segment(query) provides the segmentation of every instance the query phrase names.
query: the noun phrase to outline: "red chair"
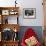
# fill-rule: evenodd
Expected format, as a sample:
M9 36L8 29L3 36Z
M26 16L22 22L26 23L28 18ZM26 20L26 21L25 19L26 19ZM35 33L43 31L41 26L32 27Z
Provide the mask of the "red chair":
M25 40L33 36L37 39L37 35L36 34L32 28L28 28L25 33L23 38L22 39L21 46L27 46L25 42ZM41 46L41 45L38 40L36 41L38 41L36 45L34 46Z

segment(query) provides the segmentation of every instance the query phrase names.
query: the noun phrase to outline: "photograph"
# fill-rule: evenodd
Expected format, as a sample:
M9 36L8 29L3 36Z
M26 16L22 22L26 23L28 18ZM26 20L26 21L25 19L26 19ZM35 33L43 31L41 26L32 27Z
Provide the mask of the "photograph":
M37 17L36 16L36 9L34 8L25 8L24 7L23 12L24 16L23 14L24 18L25 18L29 19Z

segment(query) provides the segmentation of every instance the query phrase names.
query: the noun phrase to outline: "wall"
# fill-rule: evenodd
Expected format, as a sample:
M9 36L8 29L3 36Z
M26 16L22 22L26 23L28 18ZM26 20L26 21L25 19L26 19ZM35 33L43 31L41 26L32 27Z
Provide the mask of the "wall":
M19 24L22 26L43 26L44 22L43 24L43 11L42 0L17 0L17 2L18 4L16 5L20 7L19 11L20 9L19 13L20 17L19 15ZM36 19L24 19L23 16L23 8L36 8ZM0 0L0 6L2 7L6 6L5 7L9 6L7 7L11 6L15 6L15 5L14 1L16 0L8 0L10 1L6 0Z
M42 0L26 0L22 2L20 10L21 8L22 10L19 11L21 12L20 15L20 24L23 26L43 26L43 11ZM23 8L36 8L36 19L25 19L23 18Z

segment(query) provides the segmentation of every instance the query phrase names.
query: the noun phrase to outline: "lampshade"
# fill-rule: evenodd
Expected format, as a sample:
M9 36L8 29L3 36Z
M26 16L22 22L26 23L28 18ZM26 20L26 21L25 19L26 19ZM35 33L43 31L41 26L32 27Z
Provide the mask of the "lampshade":
M16 1L18 0L15 0L15 8L17 3Z
M15 27L14 32L17 32L17 29Z

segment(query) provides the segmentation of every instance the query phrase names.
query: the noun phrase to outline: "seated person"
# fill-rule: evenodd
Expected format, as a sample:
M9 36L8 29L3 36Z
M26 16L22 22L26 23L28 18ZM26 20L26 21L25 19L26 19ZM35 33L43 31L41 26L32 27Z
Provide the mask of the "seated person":
M40 42L38 41L37 36L33 29L32 28L28 28L30 29L26 29L28 30L26 31L21 43L22 46L41 46Z

